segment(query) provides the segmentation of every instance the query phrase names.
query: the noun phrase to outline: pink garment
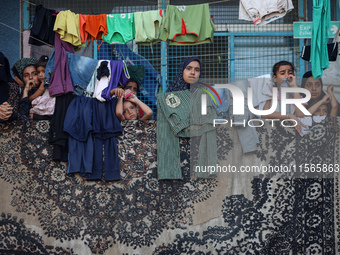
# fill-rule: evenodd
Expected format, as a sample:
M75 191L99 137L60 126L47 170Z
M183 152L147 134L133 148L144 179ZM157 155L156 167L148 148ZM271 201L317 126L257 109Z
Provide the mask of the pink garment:
M30 113L34 114L43 115L53 115L55 107L55 97L50 97L48 89L46 89L44 93L40 96L35 99L31 102L32 106L31 110L30 108Z

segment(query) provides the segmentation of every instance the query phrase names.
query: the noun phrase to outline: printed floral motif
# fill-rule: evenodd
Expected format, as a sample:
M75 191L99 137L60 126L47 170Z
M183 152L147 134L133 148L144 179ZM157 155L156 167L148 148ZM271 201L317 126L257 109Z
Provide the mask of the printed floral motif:
M31 215L37 218L45 235L60 242L81 241L95 254L102 254L115 244L127 247L137 253L144 248L153 249L153 254L317 254L335 254L334 219L334 196L333 191L334 181L330 178L310 178L304 173L289 178L285 175L259 176L251 181L252 197L239 194L224 197L222 202L221 220L224 224L210 224L192 231L195 206L212 198L218 184L218 179L192 179L190 175L190 139L180 139L180 153L182 165L183 181L157 181L156 142L156 123L152 121L146 122L124 121L124 134L118 141L121 170L121 181L115 182L95 181L87 181L78 175L70 176L66 175L67 164L60 162L51 162L52 148L47 142L49 125L48 121L2 125L0 136L0 179L12 186L9 201L17 213ZM293 163L297 165L312 161L316 158L326 163L335 163L334 151L339 154L339 149L334 149L335 143L339 138L326 129L315 141L297 136L295 131L279 126L269 134L265 128L259 128L258 132L261 143L257 155L262 160L274 165ZM9 215L3 214L0 227L0 243L0 250L19 250L24 240L29 240L30 252L38 254L74 254L74 250L55 247L45 247L41 236L26 228L22 222ZM223 155L228 155L234 146L229 132L224 132L218 141L218 149L223 150ZM165 231L173 231L175 240L161 244L157 241ZM17 242L13 248L8 247L8 238Z

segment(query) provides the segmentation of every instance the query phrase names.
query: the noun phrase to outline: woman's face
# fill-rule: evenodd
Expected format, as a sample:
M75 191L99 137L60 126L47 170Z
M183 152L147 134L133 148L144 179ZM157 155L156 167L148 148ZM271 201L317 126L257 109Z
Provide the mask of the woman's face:
M35 66L29 66L25 68L23 72L23 76L24 84L28 83L27 82L27 81L32 80L33 84L33 87L37 86L39 83L38 75Z
M123 114L125 119L128 120L137 120L138 116L137 111L137 107L132 103L128 101L124 101L123 106Z
M189 84L193 84L197 82L199 80L200 74L200 65L198 61L192 61L186 66L183 72L183 78L185 82Z
M309 77L306 82L305 87L305 89L309 90L311 94L311 99L317 99L321 96L322 92L322 84L320 80L321 79L314 79L313 77Z

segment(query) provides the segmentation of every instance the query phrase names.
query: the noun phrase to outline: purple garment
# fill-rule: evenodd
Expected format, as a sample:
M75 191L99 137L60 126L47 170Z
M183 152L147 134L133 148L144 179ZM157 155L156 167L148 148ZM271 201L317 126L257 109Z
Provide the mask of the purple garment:
M55 64L53 72L50 79L49 90L50 96L59 96L65 94L69 92L74 92L73 87L67 59L67 53L65 52L75 53L73 45L60 39L60 35L57 33L55 33Z
M112 99L110 95L110 91L113 89L117 88L119 83L123 86L125 86L127 82L130 77L128 73L127 68L124 62L122 61L110 61L111 71L111 79L108 87L103 90L101 96L108 101Z

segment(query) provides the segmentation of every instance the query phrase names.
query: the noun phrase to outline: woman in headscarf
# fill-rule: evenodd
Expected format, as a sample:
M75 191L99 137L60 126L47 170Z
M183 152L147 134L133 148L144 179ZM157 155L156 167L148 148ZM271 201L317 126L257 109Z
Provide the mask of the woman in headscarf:
M198 82L198 81L201 76L202 67L201 60L197 57L188 57L181 63L179 71L173 82L168 88L166 92L170 92L177 91L186 90L190 89L190 84L194 84Z
M15 72L14 72L23 83L24 87L22 92L18 84L14 82L12 78L8 84L9 90L7 98L1 105L1 112L0 121L10 121L20 119L26 121L30 120L28 119L30 104L28 97L31 89L39 84L38 78L35 65L36 60L32 58L24 58L16 62L15 67ZM6 68L7 70L7 77L10 76L9 67L9 63Z
M324 98L326 94L323 90L323 82L321 78L317 79L314 79L314 78L311 71L307 71L303 76L301 87L306 89L310 91L311 95L311 98L308 103L308 108L315 104L317 102ZM333 85L329 85L327 88L327 94L332 94L333 92ZM327 104L328 112L329 113L331 109L331 108L330 104ZM338 111L336 116L340 116L340 111ZM340 109L339 104L337 101L338 105L338 109Z

